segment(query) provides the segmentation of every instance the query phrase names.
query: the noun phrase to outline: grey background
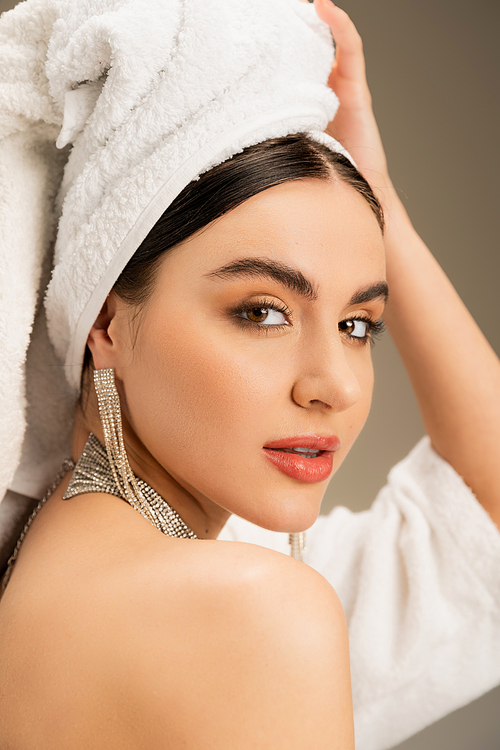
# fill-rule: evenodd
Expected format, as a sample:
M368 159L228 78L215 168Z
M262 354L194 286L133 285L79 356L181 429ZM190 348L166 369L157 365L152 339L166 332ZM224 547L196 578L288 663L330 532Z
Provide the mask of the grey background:
M500 215L498 181L500 158L498 141L500 130L500 64L499 60L500 2L491 0L344 0L341 6L351 14L364 40L370 85L394 183L401 194L415 225L447 272L496 351L500 353L498 302ZM369 507L392 465L402 458L423 434L418 408L399 358L387 336L375 346L376 388L371 416L354 449L329 488L323 512L340 503L358 511ZM398 746L399 750L500 750L500 687L482 698L456 712ZM0 0L0 12L15 6L16 2ZM447 335L437 321L433 336Z

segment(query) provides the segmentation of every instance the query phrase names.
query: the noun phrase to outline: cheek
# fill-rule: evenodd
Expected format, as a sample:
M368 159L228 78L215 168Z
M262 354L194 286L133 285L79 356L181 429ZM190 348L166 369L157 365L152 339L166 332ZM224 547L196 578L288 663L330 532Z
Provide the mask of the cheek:
M246 342L218 335L218 331L202 325L199 329L189 325L168 328L160 325L143 329L135 351L133 365L125 376L126 399L134 429L146 446L165 467L181 459L184 465L194 447L205 446L206 461L210 453L217 455L219 462L224 461L224 451L238 447L244 450L249 444L258 443L263 429L263 419L283 389L283 368L278 366L275 354L270 361L255 356L254 348ZM198 454L191 468L205 464L205 459Z
M364 426L369 414L373 395L374 377L373 365L370 352L368 351L363 353L364 356L356 359L351 365L353 371L356 377L359 387L360 396L356 404L344 413L344 431L342 445L338 455L339 462L337 468L339 467L352 447Z

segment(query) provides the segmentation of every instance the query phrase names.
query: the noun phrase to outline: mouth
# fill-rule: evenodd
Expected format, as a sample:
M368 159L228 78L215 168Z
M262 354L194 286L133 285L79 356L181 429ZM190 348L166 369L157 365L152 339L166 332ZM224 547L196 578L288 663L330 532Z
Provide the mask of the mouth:
M277 450L281 450L282 452L296 454L300 455L304 458L310 459L315 458L322 453L325 452L320 450L316 450L300 447L297 448L292 448L274 449Z
M333 468L333 454L340 446L340 440L335 436L322 437L318 436L299 436L271 442L263 446L263 451L267 459L280 471L291 478L306 483L314 483L324 481L330 476Z

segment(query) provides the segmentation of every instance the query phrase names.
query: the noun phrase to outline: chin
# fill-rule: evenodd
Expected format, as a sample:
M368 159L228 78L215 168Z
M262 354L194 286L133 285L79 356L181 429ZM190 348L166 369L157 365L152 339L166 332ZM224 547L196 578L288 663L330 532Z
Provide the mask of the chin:
M313 525L319 515L322 497L315 499L305 497L299 492L296 496L290 495L284 498L271 497L258 506L238 508L233 510L237 515L258 526L275 532L288 533L296 533L305 531Z

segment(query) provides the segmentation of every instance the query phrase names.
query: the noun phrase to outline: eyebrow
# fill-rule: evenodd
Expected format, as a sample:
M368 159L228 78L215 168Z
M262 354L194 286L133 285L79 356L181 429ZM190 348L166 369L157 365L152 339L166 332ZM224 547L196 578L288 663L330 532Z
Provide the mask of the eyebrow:
M386 282L379 282L370 286L355 293L351 298L348 306L352 306L371 301L375 299L382 298L386 303L389 296L389 289Z
M245 277L269 278L279 283L293 292L297 293L311 302L318 298L317 291L313 285L300 271L280 262L263 258L243 258L223 266L208 274L209 277L228 278L236 276Z
M207 275L208 277L219 278L244 277L270 278L310 301L318 300L318 292L312 283L298 270L278 261L264 258L242 258L219 268ZM356 292L349 301L348 306L362 304L380 298L386 302L389 295L389 290L386 282L378 282Z

